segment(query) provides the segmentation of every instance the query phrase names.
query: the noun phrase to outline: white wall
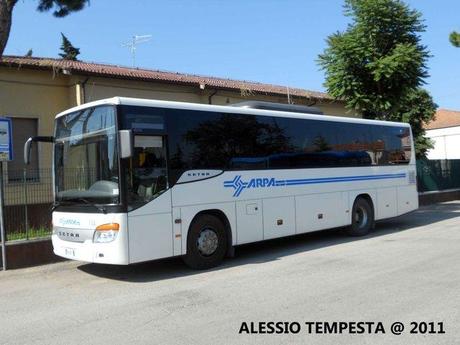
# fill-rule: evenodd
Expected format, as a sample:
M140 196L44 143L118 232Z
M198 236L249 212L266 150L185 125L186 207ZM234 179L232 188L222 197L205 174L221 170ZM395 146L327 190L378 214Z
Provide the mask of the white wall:
M430 159L460 159L460 126L444 128L439 129L427 130L425 135L430 138L434 141L434 148L428 151L427 158Z

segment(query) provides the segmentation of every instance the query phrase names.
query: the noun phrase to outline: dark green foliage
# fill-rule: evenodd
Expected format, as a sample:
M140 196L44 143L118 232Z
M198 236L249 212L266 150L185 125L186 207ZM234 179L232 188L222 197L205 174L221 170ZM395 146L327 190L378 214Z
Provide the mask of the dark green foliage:
M89 4L89 0L40 0L37 9L41 12L46 12L53 9L53 15L57 17L63 17L68 15L69 13L82 10L85 6L85 5Z
M25 57L32 57L33 55L33 50L31 49L29 49L25 55Z
M456 47L460 47L460 33L454 31L450 34L449 38L450 42Z
M64 52L59 54L64 60L77 60L77 56L81 53L80 52L79 48L74 47L71 43L63 33L61 33L62 39L62 44L60 49Z
M365 118L409 122L413 127L417 153L419 157L430 147L430 141L424 138L422 122L429 122L434 115L436 106L428 93L420 88L424 83L424 79L428 76L426 62L430 55L426 47L421 44L419 34L426 29L419 12L411 9L401 0L345 0L345 15L353 19L344 32L337 32L327 38L328 47L319 57L319 63L326 74L325 85L332 96L344 100L348 109L356 111ZM417 110L412 109L413 104Z

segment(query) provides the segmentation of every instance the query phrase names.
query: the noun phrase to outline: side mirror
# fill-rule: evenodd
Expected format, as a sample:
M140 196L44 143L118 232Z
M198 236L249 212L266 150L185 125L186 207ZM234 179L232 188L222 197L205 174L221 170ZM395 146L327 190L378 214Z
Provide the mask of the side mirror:
M30 164L30 156L31 144L34 142L44 142L53 143L54 141L54 137L50 136L36 136L34 137L30 137L26 142L24 145L24 162L26 165Z
M132 157L133 153L133 140L132 131L130 130L119 130L119 136L120 158L128 158Z

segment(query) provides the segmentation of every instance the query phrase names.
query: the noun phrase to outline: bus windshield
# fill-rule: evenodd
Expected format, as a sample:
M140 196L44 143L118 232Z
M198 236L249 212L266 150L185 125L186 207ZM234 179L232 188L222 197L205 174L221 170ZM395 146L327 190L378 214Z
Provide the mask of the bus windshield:
M65 201L82 203L119 204L119 179L117 139L115 107L111 106L100 106L64 115L56 120L55 145L55 189L57 202Z

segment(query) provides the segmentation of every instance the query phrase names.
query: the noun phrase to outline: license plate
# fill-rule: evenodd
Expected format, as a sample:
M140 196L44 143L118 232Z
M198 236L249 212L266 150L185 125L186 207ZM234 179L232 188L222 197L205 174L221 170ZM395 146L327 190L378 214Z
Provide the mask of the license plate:
M66 256L70 256L75 257L75 249L73 248L64 248L65 250L65 254Z

